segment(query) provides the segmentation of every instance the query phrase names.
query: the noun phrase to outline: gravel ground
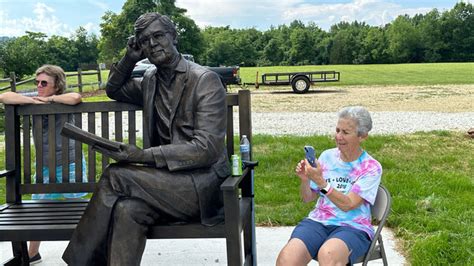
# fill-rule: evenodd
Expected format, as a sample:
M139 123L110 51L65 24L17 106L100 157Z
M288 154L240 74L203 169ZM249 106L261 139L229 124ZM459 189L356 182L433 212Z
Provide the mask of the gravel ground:
M371 112L373 121L373 128L370 134L398 134L411 133L419 131L446 130L452 130L466 132L469 128L474 127L474 112L451 113L431 112ZM252 122L253 134L288 135L332 134L335 130L335 126L337 121L337 113L318 112L300 113L291 112L273 113L254 113L252 115Z
M441 112L375 112L371 112L373 123L373 128L370 134L400 134L411 133L419 131L450 130L465 132L470 128L474 127L474 112L445 113ZM334 133L337 120L337 112L309 112L305 113L297 112L252 112L252 124L253 134L284 135L325 135ZM114 120L112 115L109 119L111 135L114 136ZM238 113L234 113L234 124L235 132L238 132ZM100 116L96 116L96 132L101 132L100 125ZM140 111L137 114L137 125L142 123L142 115ZM141 126L137 126L137 138L142 136L142 131ZM83 116L83 128L87 128L87 117ZM122 126L127 129L127 124ZM124 118L128 115L124 113Z

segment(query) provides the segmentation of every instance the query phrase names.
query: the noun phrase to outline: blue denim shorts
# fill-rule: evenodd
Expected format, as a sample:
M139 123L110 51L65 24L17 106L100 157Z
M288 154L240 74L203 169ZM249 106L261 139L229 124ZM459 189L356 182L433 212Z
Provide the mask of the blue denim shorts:
M299 223L292 232L291 238L296 238L302 240L306 246L312 258L316 260L319 249L325 241L331 238L337 238L345 242L350 251L349 263L366 254L369 248L371 241L366 233L360 230L346 226L325 225L307 218Z

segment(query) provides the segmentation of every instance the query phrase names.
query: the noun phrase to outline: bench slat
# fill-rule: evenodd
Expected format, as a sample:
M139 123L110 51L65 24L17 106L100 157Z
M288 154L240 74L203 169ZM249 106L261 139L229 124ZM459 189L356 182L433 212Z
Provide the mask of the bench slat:
M72 215L54 216L48 216L47 220L43 217L15 217L14 219L8 218L4 218L0 216L0 222L17 221L48 221L53 220L72 219L76 219L78 222L81 217L82 217L82 213L79 213L75 215L70 214Z
M62 212L58 212L44 213L46 212L40 213L36 212L20 213L16 213L2 214L0 217L5 218L25 217L46 217L63 216L67 216L82 215L84 211L84 210L73 211L69 212L66 210Z
M38 156L43 154L43 141L42 136L41 134L37 134L33 136L34 138L35 147L36 151L36 165L35 169L36 177L36 183L41 184L43 183L43 173L42 169L43 167L43 163L42 156ZM43 121L40 115L34 115L33 118L33 124L34 130L38 132L42 132L43 125ZM32 178L29 176L25 178Z
M64 211L81 211L85 210L85 207L72 207L62 208L44 207L46 208L39 207L35 207L37 208L17 209L9 209L5 210L2 212L2 216L5 214L15 213L15 214L19 213L23 213L27 214L32 213L48 213Z
M38 221L31 220L27 221L23 220L14 220L3 222L5 221L0 221L0 226L4 226L15 225L13 226L22 225L28 226L31 225L55 225L68 224L77 225L77 222L78 224L80 218L78 219L61 219L63 220L50 219Z
M30 132L31 124L29 116L23 116L23 157L24 183L29 184L31 183L31 149L30 136L31 138Z
M55 172L56 166L56 121L54 113L47 116L49 117L48 118L48 163L47 167L49 168L49 183L53 184L56 183L56 170Z
M88 203L88 201L82 202L66 203L62 203L60 200L57 204L53 203L32 203L24 204L26 203L13 205L8 209L17 209L36 208L40 207L49 208L68 207L86 207Z
M78 141L75 141L75 182L78 183L82 182L83 171L82 166L83 161L82 160L82 155L83 157L82 150L82 143ZM75 126L82 128L82 115L79 113L75 113L74 116L75 122Z
M20 185L20 194L43 193L65 193L70 192L68 193L87 192L93 192L97 183L59 183L57 184L28 184Z

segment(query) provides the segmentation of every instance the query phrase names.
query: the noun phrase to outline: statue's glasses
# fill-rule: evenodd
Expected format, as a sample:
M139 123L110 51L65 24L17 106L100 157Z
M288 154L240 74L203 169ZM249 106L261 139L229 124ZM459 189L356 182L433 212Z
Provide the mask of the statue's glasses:
M151 42L152 39L154 43L159 43L163 42L166 38L166 34L169 32L162 32L158 31L143 37L139 39L140 44L145 47L146 47L150 46Z

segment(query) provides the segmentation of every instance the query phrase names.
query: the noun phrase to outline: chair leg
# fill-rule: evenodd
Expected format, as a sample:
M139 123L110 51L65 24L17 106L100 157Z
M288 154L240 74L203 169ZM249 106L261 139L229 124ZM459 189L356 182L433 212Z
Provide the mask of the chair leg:
M383 261L383 265L386 266L388 265L387 257L385 251L383 241L381 236L380 235L379 243L381 256Z
M244 257L245 265L250 265L255 266L256 264L256 257L255 250L256 252L255 242L256 244L255 228L253 228L254 224L254 220L253 214L252 216L253 211L250 211L248 217L244 218L246 222L243 228L244 244ZM252 205L251 208L254 208L253 203L252 201Z
M27 266L29 265L29 259L27 246L27 242L25 241L12 241L13 258L6 262L5 263L4 265Z

